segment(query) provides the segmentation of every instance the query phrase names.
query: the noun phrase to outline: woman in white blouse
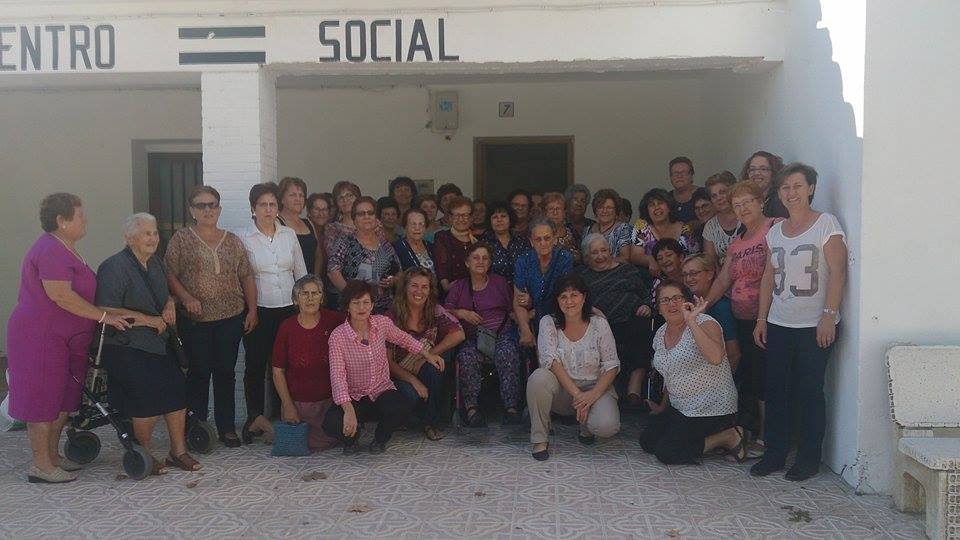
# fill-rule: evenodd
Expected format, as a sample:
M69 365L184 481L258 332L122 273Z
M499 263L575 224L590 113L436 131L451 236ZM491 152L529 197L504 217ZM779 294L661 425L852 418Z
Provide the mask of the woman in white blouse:
M619 371L620 364L612 331L605 318L593 314L588 295L588 287L579 275L568 275L558 280L554 289L554 313L541 318L538 337L538 350L541 367L532 373L527 383L527 397L531 421L532 456L540 462L549 458L547 439L551 422L551 412L566 415L575 415L580 427L579 441L587 445L594 443L596 436L607 438L616 434L621 427L616 394L613 383Z
M269 390L271 406L278 402L272 383L266 384L271 372L267 369L276 335L281 322L296 312L291 298L294 281L307 274L302 250L294 230L280 224L277 220L280 196L279 189L274 182L253 185L249 194L253 223L238 234L245 247L256 282L258 298L257 303L258 325L244 337L245 363L244 388L247 416L242 433L244 442L249 444L257 433L252 433L249 428L251 423L265 412L265 392ZM279 407L271 407L270 411L278 411Z
M648 400L651 411L650 422L640 436L640 446L648 453L652 453L664 464L697 464L703 454L717 448L725 448L739 463L745 459L749 434L736 424L737 394L726 355L724 339L720 325L715 319L703 313L707 306L703 298L695 297L687 287L677 281L666 281L658 288L656 298L660 313L666 322L655 334L653 366L664 378L664 389L661 403Z

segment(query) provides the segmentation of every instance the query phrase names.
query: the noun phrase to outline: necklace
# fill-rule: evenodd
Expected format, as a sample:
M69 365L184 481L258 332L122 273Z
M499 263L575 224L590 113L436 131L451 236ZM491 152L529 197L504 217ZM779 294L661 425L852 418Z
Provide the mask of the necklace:
M75 248L73 248L67 244L64 240L54 233L50 233L53 237L57 239L63 246L75 256L85 265L88 265L84 259Z

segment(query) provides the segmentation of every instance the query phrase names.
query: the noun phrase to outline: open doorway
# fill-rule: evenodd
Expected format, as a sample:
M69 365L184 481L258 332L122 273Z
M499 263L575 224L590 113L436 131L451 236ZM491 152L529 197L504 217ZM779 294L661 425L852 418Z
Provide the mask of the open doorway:
M509 192L517 188L523 188L529 191L543 193L553 191L563 192L574 181L574 136L546 136L542 137L475 137L474 142L474 154L475 168L474 193L476 198L489 201L504 200Z

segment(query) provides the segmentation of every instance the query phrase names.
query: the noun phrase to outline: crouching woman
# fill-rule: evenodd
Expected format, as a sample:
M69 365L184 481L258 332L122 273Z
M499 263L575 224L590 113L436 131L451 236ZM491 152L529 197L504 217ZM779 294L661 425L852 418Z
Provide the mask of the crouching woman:
M530 411L532 454L536 460L543 461L549 458L547 438L550 428L551 412L567 415L575 414L580 427L579 441L584 444L593 444L596 436L611 437L619 431L620 421L617 399L613 383L619 371L620 363L613 334L607 320L602 316L593 314L586 283L579 275L569 275L558 280L553 292L554 306L553 313L541 318L538 337L539 368L528 379L527 398Z
M390 378L386 347L387 341L414 353L421 353L431 364L443 366L443 360L419 341L400 329L386 316L372 315L376 291L371 284L361 281L349 281L341 292L341 305L347 312L347 320L332 332L329 340L330 378L334 405L329 408L323 422L323 431L343 442L345 455L358 452L357 442L362 421L377 421L374 439L370 446L371 453L382 453L395 430L408 422L414 403L397 390Z
M273 379L282 404L281 418L284 422L297 423L303 421L309 425L308 445L312 452L324 450L335 445L336 439L325 434L321 426L332 401L329 365L329 351L328 342L330 335L346 318L341 313L321 308L323 301L323 283L315 274L308 274L295 282L292 291L292 299L299 313L281 322L272 352L272 365Z
M648 453L652 453L664 464L697 464L703 454L717 448L724 448L741 463L745 458L748 433L735 424L738 398L726 355L724 337L720 326L715 319L703 313L707 306L705 299L694 296L688 288L676 281L665 281L658 287L656 299L660 314L666 322L655 334L653 366L664 378L664 389L661 403L648 400L651 411L650 423L640 436L640 446Z

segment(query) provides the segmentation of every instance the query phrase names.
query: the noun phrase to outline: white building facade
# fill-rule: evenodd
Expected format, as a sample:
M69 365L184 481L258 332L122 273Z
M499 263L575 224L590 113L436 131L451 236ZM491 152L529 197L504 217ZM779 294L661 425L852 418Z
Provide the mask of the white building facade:
M960 298L950 280L956 273L949 262L960 222L950 204L960 193L953 169L943 158L960 137L956 83L960 81L960 40L951 30L960 17L959 3L933 0L771 0L549 1L473 0L369 1L94 0L85 2L0 0L0 177L7 192L0 224L7 235L0 250L0 319L5 321L16 300L21 258L37 235L37 203L47 192L70 191L83 197L91 222L80 249L93 265L120 248L119 222L128 213L150 210L158 197L149 181L156 155L202 155L202 179L223 194L223 226L236 228L249 220L247 193L251 184L290 175L304 178L312 191L328 191L337 180L351 179L366 193L385 194L387 181L397 175L458 184L468 196L473 194L477 137L572 137L575 179L595 189L612 186L635 203L646 189L667 184L666 161L679 154L693 158L700 183L713 172L738 169L748 155L759 148L814 165L822 176L813 206L838 215L848 235L850 266L840 343L828 376L829 420L825 462L858 489L882 492L890 488L892 442L883 354L892 343L959 344L960 336L952 319ZM456 129L438 129L430 97L441 91L456 91ZM514 116L501 117L501 103L512 103Z

